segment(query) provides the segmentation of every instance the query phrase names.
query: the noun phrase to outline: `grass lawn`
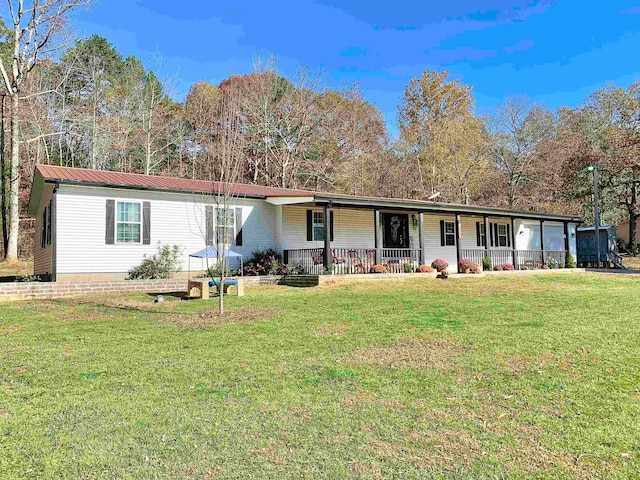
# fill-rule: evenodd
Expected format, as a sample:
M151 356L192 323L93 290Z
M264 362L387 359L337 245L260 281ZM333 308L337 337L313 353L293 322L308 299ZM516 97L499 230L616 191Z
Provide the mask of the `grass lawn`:
M136 295L0 305L0 478L403 478L640 478L640 278L585 274L559 275L381 282L365 282L310 289L278 287L248 288L248 296L227 298L229 313L224 319L214 316L215 302L173 300L155 306L150 296Z

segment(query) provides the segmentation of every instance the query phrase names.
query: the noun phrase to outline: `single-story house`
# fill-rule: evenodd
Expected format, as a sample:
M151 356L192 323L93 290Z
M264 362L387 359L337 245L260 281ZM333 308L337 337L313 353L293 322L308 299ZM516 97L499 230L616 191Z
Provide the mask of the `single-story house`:
M576 229L581 220L576 217L424 201L366 197L240 184L231 185L225 216L216 202L221 185L208 181L53 166L38 165L35 171L28 210L36 219L34 246L34 274L49 275L54 281L123 279L129 269L156 252L158 244L176 244L182 247L182 269L187 270L189 254L217 241L221 219L228 221L227 238L218 240L248 258L253 251L270 248L281 252L286 262L300 264L306 272L364 273L374 264L384 264L391 272L403 272L407 265L429 264L436 258L444 258L455 272L459 259L468 258L479 264L486 255L491 258L493 265L511 263L517 268L535 268L552 258L564 264L568 252L576 258ZM191 270L207 268L191 259Z

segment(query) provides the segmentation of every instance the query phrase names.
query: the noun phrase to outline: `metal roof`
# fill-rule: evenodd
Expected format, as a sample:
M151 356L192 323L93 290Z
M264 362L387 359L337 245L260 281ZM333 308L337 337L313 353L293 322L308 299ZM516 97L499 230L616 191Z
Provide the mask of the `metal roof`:
M88 169L45 165L38 165L35 172L29 207L29 213L34 216L37 208L34 200L38 198L44 183L96 186L172 192L195 193L226 193L233 196L256 198L299 198L299 202L331 203L337 206L356 208L382 208L444 213L499 216L515 218L581 222L580 217L526 211L512 210L481 206L462 205L429 201L374 197L356 196L296 189L290 189L235 183L231 184L202 180Z

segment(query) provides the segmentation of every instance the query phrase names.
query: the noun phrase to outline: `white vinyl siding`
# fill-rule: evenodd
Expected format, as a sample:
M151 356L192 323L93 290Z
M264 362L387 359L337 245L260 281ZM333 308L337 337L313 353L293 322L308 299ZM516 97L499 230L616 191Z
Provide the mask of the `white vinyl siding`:
M425 263L429 265L436 259L445 259L449 265L449 272L457 271L457 250L455 245L449 246L441 246L440 220L447 222L455 222L455 215L446 215L424 214L424 231L425 253ZM474 239L475 237L475 229L474 231Z
M144 255L153 255L157 250L158 244L177 244L184 248L181 259L182 268L186 273L189 254L205 248L205 205L214 203L210 197L185 194L129 190L113 188L60 185L57 195L57 274L85 273L126 273L131 267L140 263ZM138 243L107 245L105 241L106 199L114 199L118 202L150 202L151 212L151 236L149 246ZM231 247L248 259L255 250L275 247L275 207L261 200L236 198L229 203L232 208L242 207L243 245ZM205 263L192 258L191 269L198 269Z

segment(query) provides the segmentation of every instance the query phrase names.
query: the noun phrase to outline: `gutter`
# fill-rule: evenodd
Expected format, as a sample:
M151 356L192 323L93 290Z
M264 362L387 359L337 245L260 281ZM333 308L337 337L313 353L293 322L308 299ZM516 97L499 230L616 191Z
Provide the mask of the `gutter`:
M470 214L499 216L517 219L538 219L561 221L567 221L573 223L582 223L581 217L548 214L525 211L504 210L478 206L468 206L438 203L406 202L401 200L379 199L367 198L369 199L352 199L343 197L321 196L315 196L316 202L333 202L334 205L348 206L358 208L391 208L424 212L444 213L455 214Z

